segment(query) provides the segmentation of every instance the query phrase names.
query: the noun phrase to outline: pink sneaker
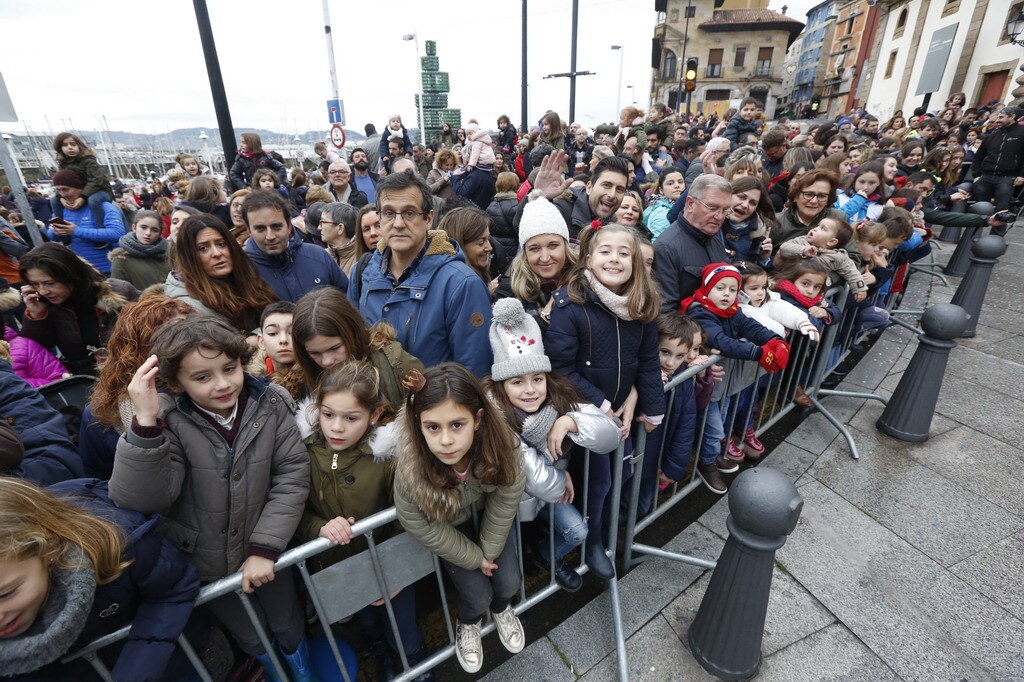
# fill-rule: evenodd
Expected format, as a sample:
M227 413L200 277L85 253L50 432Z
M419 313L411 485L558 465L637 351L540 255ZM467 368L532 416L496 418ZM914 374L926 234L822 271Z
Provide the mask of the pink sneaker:
M726 458L730 460L739 462L744 460L746 456L745 452L737 445L734 438L730 437L727 449L725 455Z
M755 461L760 459L765 454L765 447L756 436L753 428L748 428L744 434L743 443L743 448L747 459Z

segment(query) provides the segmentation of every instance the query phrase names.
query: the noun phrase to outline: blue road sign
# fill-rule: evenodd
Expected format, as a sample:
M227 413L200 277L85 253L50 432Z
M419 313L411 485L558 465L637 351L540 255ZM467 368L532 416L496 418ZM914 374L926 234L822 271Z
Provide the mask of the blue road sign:
M343 104L340 99L331 99L327 101L328 117L330 125L336 123L345 125Z

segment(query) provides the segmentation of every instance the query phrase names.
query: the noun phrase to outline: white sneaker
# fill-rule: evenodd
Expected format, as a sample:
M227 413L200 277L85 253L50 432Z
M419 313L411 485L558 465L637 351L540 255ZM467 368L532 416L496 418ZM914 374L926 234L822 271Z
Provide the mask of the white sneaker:
M500 640L504 647L511 653L519 653L525 647L525 634L521 623L510 604L503 612L496 614L492 612L492 614Z
M476 673L482 668L483 656L481 636L481 627L479 623L466 625L461 623L456 624L456 656L463 669L468 673Z

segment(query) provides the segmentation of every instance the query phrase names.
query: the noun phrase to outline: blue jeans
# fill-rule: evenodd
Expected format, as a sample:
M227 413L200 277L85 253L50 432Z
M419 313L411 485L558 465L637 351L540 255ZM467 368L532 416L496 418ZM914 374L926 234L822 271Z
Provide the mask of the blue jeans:
M545 504L538 513L538 518L547 520L554 516L553 528L555 561L559 561L575 548L583 543L587 536L587 524L581 513L571 504L557 503L555 504ZM540 543L539 552L545 562L550 562L550 541L546 538ZM543 524L546 529L549 525Z
M708 404L706 410L706 418L699 451L699 461L703 464L713 463L722 452L722 446L721 442L725 437L725 421L728 417L729 411L730 398L726 397L718 401L713 401Z
M981 201L993 201L997 211L1007 210L1013 197L1014 188L1013 183L1015 176L982 175L980 178L976 178L973 183L973 198L976 202Z

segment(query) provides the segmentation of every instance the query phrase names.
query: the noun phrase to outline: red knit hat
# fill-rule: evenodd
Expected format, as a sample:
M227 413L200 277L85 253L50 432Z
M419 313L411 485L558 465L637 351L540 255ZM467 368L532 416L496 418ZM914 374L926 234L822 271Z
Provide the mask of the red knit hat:
M703 268L701 274L701 288L705 293L710 291L721 279L728 277L735 278L740 284L742 281L742 276L740 272L736 267L724 262L709 264Z

